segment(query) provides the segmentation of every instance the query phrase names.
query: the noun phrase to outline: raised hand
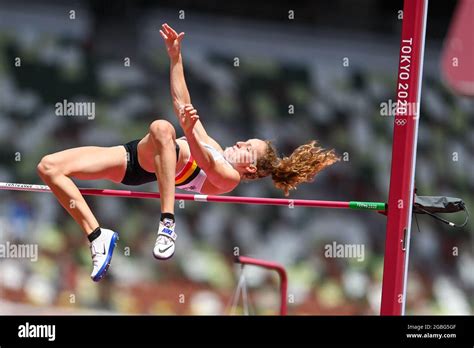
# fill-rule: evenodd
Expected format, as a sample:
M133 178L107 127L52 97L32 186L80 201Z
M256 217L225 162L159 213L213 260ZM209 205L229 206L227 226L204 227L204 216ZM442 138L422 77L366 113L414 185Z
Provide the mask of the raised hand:
M197 110L191 105L193 104L184 104L179 110L179 119L180 125L184 132L186 133L192 131L192 130L199 119L199 115L197 114Z
M181 42L184 37L185 33L183 31L179 34L166 23L163 23L160 33L164 40L166 45L168 54L170 59L177 58L181 51Z

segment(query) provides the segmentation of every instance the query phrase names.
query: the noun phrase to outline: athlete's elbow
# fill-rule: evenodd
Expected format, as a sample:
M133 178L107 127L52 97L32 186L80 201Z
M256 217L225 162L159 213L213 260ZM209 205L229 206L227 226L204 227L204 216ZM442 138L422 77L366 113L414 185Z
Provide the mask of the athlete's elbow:
M219 188L221 192L221 194L233 192L232 191L236 188L237 184L233 183L225 183L227 184L219 185Z

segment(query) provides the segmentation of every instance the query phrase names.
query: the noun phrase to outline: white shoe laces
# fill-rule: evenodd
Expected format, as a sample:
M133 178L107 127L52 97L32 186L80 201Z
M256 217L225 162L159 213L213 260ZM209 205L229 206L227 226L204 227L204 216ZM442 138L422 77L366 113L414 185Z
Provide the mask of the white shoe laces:
M165 245L165 246L173 242L172 238L169 237L164 235L159 235L156 241L155 246L161 245Z

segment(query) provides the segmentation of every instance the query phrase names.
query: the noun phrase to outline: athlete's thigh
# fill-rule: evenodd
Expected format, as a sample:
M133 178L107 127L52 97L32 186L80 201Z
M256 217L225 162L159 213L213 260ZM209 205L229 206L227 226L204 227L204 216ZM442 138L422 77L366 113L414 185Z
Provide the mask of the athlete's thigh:
M155 166L154 161L155 151L153 143L150 134L146 134L140 141L137 146L137 150L138 160L141 167L145 170L149 172L155 172ZM180 158L177 159L179 164L182 154L180 151ZM181 141L174 139L175 144Z
M107 179L115 182L119 182L123 179L126 169L127 164L125 147L121 146L106 147L88 146L69 149L52 154L54 164L59 167L64 174L83 180Z

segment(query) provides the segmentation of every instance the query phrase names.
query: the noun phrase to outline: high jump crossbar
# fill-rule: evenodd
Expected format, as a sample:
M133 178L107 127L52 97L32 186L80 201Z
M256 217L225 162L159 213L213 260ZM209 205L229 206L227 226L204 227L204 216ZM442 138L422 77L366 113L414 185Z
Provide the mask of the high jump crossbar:
M242 204L267 205L276 205L293 207L294 206L347 209L360 210L370 210L386 213L386 203L380 202L346 201L332 201L314 200L292 199L266 198L255 197L233 196L204 195L200 194L175 194L175 200L182 200L204 202L212 202ZM157 199L161 197L159 192L130 191L126 190L98 189L78 188L82 195L119 197L134 198ZM0 190L26 191L31 192L51 192L51 189L45 185L41 185L0 182Z

